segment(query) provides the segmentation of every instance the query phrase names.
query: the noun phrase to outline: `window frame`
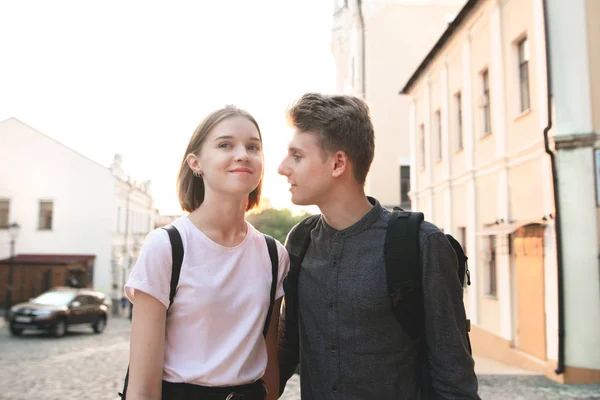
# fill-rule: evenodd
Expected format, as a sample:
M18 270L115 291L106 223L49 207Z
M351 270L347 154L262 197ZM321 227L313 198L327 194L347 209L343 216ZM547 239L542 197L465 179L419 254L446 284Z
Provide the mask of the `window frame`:
M38 231L52 231L54 223L54 200L41 200L39 201L38 224ZM49 222L48 226L42 223L44 220L44 215L42 214L43 210L43 205L47 204L51 205L49 218ZM48 222L47 220L44 222Z
M530 50L530 45L527 37L526 36L518 40L517 45L517 50L519 78L519 85L520 107L519 111L523 113L531 109L531 100L529 72Z
M489 78L489 69L487 68L481 72L482 97L485 101L485 103L482 107L483 116L482 137L485 137L491 134L492 130L491 111L490 81Z

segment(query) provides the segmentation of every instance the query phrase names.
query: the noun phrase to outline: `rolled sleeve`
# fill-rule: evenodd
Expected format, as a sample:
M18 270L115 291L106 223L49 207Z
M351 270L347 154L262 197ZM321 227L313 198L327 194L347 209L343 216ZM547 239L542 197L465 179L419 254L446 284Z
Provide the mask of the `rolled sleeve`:
M158 229L149 233L146 238L136 263L130 274L129 278L124 287L125 293L131 302L135 305L135 292L139 290L157 299L168 309L169 303L170 281L172 269L172 264L171 247L168 234L164 229Z

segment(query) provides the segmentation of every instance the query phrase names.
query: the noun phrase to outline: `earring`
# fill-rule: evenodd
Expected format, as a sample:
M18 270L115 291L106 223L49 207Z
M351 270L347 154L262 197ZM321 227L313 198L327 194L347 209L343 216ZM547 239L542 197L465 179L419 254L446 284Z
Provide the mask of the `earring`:
M198 178L202 178L202 177L201 173L197 172L198 171L193 171L193 175Z

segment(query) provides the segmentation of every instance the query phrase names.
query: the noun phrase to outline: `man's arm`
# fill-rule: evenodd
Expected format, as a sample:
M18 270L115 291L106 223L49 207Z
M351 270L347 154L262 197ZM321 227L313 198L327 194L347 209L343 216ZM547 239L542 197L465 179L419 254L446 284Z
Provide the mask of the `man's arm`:
M457 259L453 249L443 233L439 231L425 236L421 241L421 253L423 265L423 287L425 314L425 331L427 344L429 369L432 389L440 399L479 399L477 378L474 371L474 362L468 350L466 339L466 317L463 302L463 289L459 281L457 272L458 268Z

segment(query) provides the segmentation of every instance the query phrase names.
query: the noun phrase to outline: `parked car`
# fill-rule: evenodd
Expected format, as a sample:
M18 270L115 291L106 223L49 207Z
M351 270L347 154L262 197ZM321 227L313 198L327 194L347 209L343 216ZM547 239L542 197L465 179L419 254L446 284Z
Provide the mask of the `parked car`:
M56 337L63 337L70 326L89 324L95 333L103 332L107 324L109 310L104 293L88 289L82 289L66 287L56 287L25 303L17 304L10 309L9 328L12 335L18 336L25 330L43 330L51 332Z

